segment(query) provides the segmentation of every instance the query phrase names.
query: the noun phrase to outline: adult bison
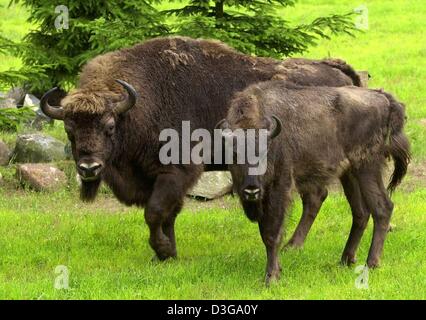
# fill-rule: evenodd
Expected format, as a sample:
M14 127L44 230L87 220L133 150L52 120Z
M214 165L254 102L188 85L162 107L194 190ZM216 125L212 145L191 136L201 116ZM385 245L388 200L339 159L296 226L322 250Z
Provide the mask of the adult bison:
M62 100L61 106L49 106L48 99L55 89L48 91L41 99L42 110L50 117L63 121L70 141L78 172L82 179L81 196L82 200L94 200L102 180L110 187L117 198L125 204L145 207L145 218L150 230L150 244L160 260L176 256L174 225L176 216L181 209L186 192L196 182L203 170L225 169L225 166L206 166L193 164L163 165L159 160L160 141L159 136L162 130L168 128L180 129L184 120L190 121L191 129L204 128L212 132L216 123L225 116L231 95L251 84L278 76L304 85L319 84L337 86L352 84L359 85L359 79L350 67L340 60L315 61L291 59L284 62L272 59L251 57L237 52L220 42L177 37L155 39L136 46L99 56L87 63L81 73L78 87Z
M265 146L269 144L264 175L251 175L249 170L258 163L232 164L230 168L235 186L247 216L258 223L261 235L267 251L266 281L277 278L280 273L278 257L284 216L289 203L293 184L305 194L312 195L322 194L333 178L341 178L353 215L353 225L342 258L342 263L354 263L357 249L371 212L374 222L374 233L367 261L369 268L378 265L393 208L393 204L383 184L382 171L387 157L393 157L395 168L389 187L392 192L406 174L409 158L409 141L402 131L405 120L404 106L386 92L354 87L331 88L319 87L294 87L283 81L268 81L248 88L234 97L227 118L218 123L219 128L232 130L226 136L232 141L246 135L236 135L236 129L243 133L252 128L259 139L260 129L267 130ZM316 216L321 202L312 202L304 211L304 215ZM252 141L246 138L244 148L239 144L233 143L235 153L248 150Z

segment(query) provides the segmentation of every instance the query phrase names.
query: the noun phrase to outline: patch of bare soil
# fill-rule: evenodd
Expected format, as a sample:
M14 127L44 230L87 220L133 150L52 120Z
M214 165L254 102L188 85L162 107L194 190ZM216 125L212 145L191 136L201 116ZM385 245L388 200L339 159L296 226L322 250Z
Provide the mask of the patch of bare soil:
M226 195L226 196L212 200L204 201L195 199L191 197L186 197L185 202L184 209L189 211L192 213L197 213L203 210L214 209L220 209L229 210L233 209L238 208L239 202L235 200L238 196Z
M426 188L426 161L422 161L420 162L415 162L411 163L409 167L407 176L404 180L401 185L401 189L405 191L412 191L418 188Z
M124 213L130 211L131 207L126 206L120 203L116 198L111 195L104 195L106 196L101 196L97 198L94 202L90 203L85 203L81 201L77 198L76 199L75 209L80 209L84 208L90 211L91 210L108 214L120 213Z

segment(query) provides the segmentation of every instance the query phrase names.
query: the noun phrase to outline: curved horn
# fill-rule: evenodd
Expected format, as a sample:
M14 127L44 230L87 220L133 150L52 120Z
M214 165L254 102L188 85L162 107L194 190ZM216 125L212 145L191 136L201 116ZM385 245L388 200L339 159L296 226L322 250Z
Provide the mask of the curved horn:
M116 113L119 114L123 113L131 109L136 103L137 97L137 93L133 86L122 80L117 79L115 81L124 87L128 94L128 98L121 102L118 102L114 108Z
M280 119L277 116L273 115L272 116L269 120L272 122L270 123L275 123L275 125L273 127L272 131L269 131L268 129L268 137L270 137L272 139L279 135L282 129L282 123Z
M64 120L64 111L62 107L56 106L58 107L53 107L49 105L48 100L50 95L58 89L56 86L45 93L42 97L40 101L40 107L44 114L53 119L60 120Z
M228 129L229 127L229 125L226 119L223 119L221 120L216 124L215 129Z
M229 138L234 136L234 133L233 133L227 120L228 119L222 119L216 124L215 129L220 129L222 130L221 135L225 138Z

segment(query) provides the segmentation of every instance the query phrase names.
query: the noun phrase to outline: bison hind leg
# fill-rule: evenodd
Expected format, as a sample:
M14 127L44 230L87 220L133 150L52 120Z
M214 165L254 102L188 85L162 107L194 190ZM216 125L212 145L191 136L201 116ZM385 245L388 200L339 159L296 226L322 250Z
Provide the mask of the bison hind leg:
M393 204L383 183L381 171L382 165L381 163L371 163L369 166L359 169L356 175L359 182L360 189L364 200L367 206L369 212L371 212L374 222L373 237L368 256L367 263L368 267L373 268L379 266L380 261L380 257L382 253L385 239L390 225L390 221L393 209Z
M344 265L350 265L356 263L356 252L358 248L364 232L367 226L370 214L363 198L358 181L354 175L349 171L342 175L340 179L346 198L349 203L353 217L351 231L341 258L341 263Z

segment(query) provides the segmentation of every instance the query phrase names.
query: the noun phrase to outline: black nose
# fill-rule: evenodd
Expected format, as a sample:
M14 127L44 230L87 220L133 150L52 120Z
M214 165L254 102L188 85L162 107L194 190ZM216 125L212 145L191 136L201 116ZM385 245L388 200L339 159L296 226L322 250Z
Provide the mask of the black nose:
M252 201L258 200L260 197L260 188L255 186L250 186L245 188L244 187L243 193L245 200Z
M83 179L85 178L87 179L94 178L98 176L103 166L101 163L95 162L82 162L78 164L79 173Z

